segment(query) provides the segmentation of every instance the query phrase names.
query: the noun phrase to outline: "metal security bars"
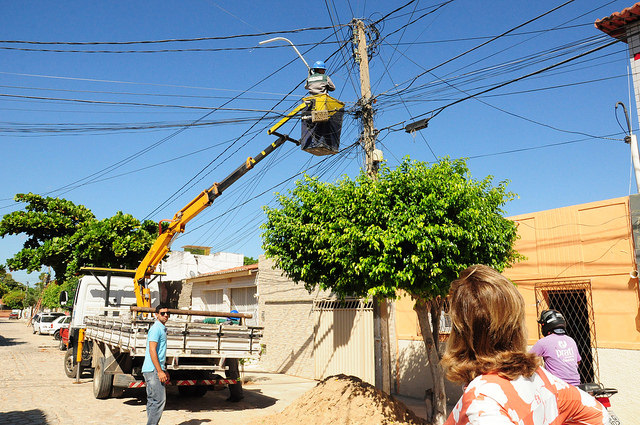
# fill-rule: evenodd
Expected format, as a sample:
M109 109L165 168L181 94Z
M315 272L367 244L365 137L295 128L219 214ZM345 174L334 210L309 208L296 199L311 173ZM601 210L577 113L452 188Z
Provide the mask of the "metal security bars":
M345 310L353 309L356 310L361 310L365 309L372 310L373 306L373 301L371 300L368 301L360 299L353 299L337 300L326 299L322 300L314 300L313 311Z
M575 340L582 360L579 365L580 378L582 382L599 382L599 368L597 346L596 330L593 310L591 280L549 280L536 282L534 287L535 293L538 319L542 310L551 309L556 310L563 314L567 322L567 334ZM543 337L538 328L539 336Z

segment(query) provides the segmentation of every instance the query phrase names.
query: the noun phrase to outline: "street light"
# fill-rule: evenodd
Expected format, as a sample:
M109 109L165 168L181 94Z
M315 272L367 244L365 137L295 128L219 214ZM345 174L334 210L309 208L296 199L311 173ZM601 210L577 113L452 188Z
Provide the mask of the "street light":
M288 42L293 48L296 52L300 58L305 64L309 71L311 70L310 67L304 58L300 53L293 43L288 39L283 37L278 37L270 39L259 42L259 46L260 45L268 43L275 41L282 40Z

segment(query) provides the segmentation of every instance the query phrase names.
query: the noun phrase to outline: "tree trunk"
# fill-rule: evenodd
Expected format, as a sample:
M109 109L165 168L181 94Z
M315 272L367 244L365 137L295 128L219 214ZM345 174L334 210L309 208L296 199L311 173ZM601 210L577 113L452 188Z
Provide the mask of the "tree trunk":
M429 368L431 372L433 383L432 395L433 399L431 403L425 399L427 406L427 414L429 415L433 425L442 425L446 419L446 398L444 377L444 373L440 364L440 355L438 351L439 319L442 306L442 300L438 299L426 301L418 298L414 306L414 310L417 314L419 323L425 346ZM430 311L432 313L430 321L429 315Z

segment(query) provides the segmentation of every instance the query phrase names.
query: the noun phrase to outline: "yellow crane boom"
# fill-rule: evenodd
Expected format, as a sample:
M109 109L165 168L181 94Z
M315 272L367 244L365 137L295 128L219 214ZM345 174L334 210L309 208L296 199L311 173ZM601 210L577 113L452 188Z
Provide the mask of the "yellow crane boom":
M325 94L303 98L303 102L285 116L281 120L268 130L268 134L278 136L277 140L268 146L254 157L248 157L244 163L219 183L215 183L210 187L202 192L173 216L172 220L162 220L159 224L159 235L154 243L136 270L134 277L134 283L137 307L151 307L150 290L147 283L148 278L153 274L157 266L169 250L171 243L178 233L184 233L186 224L206 208L231 185L263 159L288 140L300 145L299 141L277 132L279 128L301 111L310 108L314 114L318 113L325 116L320 120L326 120L345 105ZM169 222L163 230L162 222Z

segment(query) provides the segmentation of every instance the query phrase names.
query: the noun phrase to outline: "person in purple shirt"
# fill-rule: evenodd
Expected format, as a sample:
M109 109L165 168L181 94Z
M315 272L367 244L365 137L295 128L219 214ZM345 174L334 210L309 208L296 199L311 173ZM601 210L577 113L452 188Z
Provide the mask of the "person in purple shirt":
M576 386L580 384L580 376L578 370L578 364L581 360L576 343L571 337L566 334L566 322L564 316L559 312L555 310L546 310L541 313L540 319L538 321L542 327L542 334L545 336L537 342L530 351L542 357L544 361L546 369L552 374L570 384Z

